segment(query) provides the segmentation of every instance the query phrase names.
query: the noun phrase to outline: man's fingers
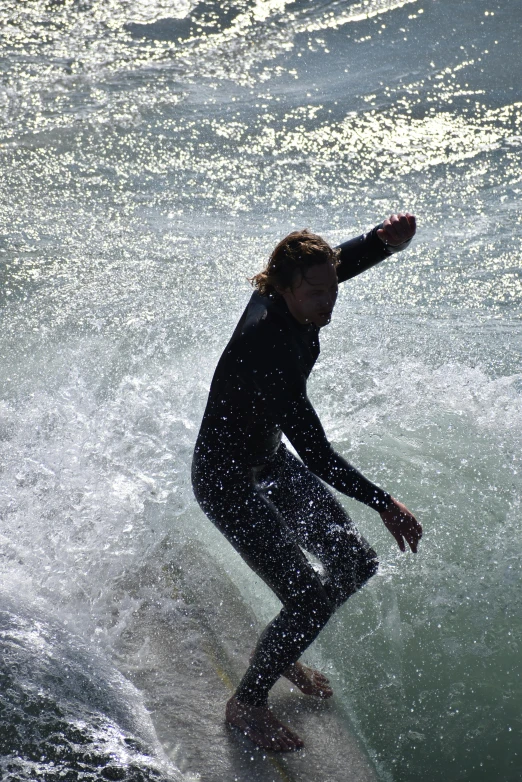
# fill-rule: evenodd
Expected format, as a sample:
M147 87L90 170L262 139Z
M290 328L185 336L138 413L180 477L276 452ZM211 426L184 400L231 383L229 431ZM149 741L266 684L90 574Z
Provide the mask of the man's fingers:
M397 214L393 213L383 223L381 228L377 231L377 235L384 241L389 244L397 246L403 243L412 237L416 230L416 224L415 217L409 213L401 213Z
M388 529L396 541L401 551L404 552L405 550L405 546L403 538L403 533L393 524L387 524Z
M410 548L413 553L417 553L417 551L419 536L407 533L404 536Z
M387 510L381 513L381 517L385 525L396 541L402 553L406 551L405 540L413 553L417 552L418 543L422 536L422 526L411 513L403 504L392 498L390 505Z
M421 525L420 525L413 516L407 521L410 521L410 528L403 532L405 538L409 545L413 553L417 552L418 543L422 536L422 529Z
M398 532L392 531L392 534L396 541L399 547L402 552L405 552L405 546L402 534Z
M399 542L399 545L403 553L406 549L404 544L402 541L402 537L407 542L410 549L413 553L417 553L418 541L418 537L408 532L403 532L400 537L401 537L402 547ZM395 536L397 541L399 539Z
M416 219L414 215L410 213L406 213L406 216L410 227L413 231L414 234L416 230Z

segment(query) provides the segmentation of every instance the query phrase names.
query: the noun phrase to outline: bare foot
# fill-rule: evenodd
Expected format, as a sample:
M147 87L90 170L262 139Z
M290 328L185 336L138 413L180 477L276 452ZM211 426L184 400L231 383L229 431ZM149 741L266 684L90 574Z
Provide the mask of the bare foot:
M303 747L304 743L297 735L275 717L268 707L257 707L242 703L233 697L227 702L226 711L226 721L232 726L239 729L254 743L264 749L283 752L296 750Z
M333 696L333 691L326 676L318 671L302 664L303 663L297 662L284 671L283 676L298 687L304 694L310 695L325 699Z

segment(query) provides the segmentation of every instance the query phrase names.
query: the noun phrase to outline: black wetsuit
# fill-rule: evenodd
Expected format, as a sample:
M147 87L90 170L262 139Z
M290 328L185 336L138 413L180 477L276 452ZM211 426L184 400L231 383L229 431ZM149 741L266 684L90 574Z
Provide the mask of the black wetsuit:
M255 291L217 365L195 450L193 465L193 488L200 506L255 572L268 584L284 605L280 613L263 632L250 665L235 695L240 701L264 706L270 689L288 666L296 661L327 622L333 611L377 571L376 555L323 482L377 510L385 510L391 496L373 484L332 449L306 392L306 382L319 354L319 328L313 324L301 325L290 313L282 296L263 296ZM401 248L389 248L376 236L377 227L367 234L342 244L337 277L340 283L361 273ZM314 555L325 568L321 577L305 556L303 549ZM294 457L280 440L283 432L302 459Z

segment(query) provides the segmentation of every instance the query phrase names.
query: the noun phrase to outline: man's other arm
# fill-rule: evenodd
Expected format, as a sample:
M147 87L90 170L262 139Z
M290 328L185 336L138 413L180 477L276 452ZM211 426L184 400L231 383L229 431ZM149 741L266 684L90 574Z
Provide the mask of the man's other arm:
M257 368L256 379L259 389L267 401L273 416L307 467L322 480L337 490L379 511L387 509L391 500L390 495L371 482L333 449L328 440L321 423L307 395L305 378L293 358L274 343L273 350L261 349L255 351Z
M365 271L391 255L408 247L416 231L416 221L414 216L409 213L400 213L392 215L369 232L340 245L340 262L337 268L337 276L340 283L352 278Z

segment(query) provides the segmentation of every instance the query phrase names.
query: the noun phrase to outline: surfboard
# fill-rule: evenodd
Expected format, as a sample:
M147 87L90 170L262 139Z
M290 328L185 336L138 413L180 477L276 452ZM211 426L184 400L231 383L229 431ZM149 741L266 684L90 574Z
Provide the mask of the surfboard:
M262 628L232 581L202 546L192 542L173 553L167 543L161 555L121 587L140 601L118 643L119 666L142 692L164 750L188 778L208 782L340 782L377 782L375 770L334 698L325 701L305 696L285 680L280 680L271 691L270 702L275 714L298 732L305 742L305 749L290 753L271 753L257 748L238 731L225 726L224 706L247 666L250 653Z

